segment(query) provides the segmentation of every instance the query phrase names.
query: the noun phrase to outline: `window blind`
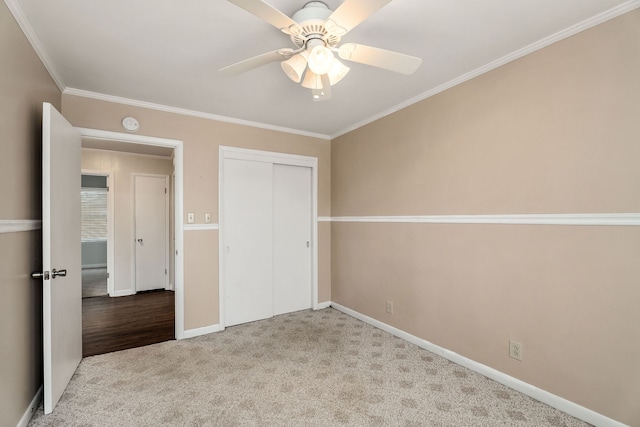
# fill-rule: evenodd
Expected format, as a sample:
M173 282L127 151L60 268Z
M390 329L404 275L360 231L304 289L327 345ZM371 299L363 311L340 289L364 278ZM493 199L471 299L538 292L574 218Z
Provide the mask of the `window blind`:
M81 239L83 242L98 241L103 241L107 239L107 197L108 193L106 188L81 188Z

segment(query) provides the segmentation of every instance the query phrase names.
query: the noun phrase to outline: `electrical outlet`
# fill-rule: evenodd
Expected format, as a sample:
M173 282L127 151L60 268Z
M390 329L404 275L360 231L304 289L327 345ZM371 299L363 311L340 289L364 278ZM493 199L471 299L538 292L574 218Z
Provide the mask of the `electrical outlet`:
M386 312L390 314L393 314L393 302L391 301L386 301Z
M523 353L523 345L520 343L510 340L509 343L509 356L517 360L522 361Z
M212 219L212 214L207 212L207 214L206 212L204 216L205 220L205 223L211 223Z
M195 221L195 213L191 212L188 212L187 215L187 223L189 224L193 224Z

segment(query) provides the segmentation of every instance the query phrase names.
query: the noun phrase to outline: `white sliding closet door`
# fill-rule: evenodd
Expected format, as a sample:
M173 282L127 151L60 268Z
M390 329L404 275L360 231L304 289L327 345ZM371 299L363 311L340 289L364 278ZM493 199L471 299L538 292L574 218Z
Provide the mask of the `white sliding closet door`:
M226 159L224 167L224 227L225 239L224 243L225 281L225 325L229 326L267 318L273 316L273 278L272 235L273 231L272 206L273 195L272 188L273 165L268 163L231 159Z
M222 224L223 248L224 327L263 319L279 314L305 309L312 308L312 208L311 189L312 169L308 167L286 165L269 162L235 159L225 159L222 198L223 220Z
M273 251L274 315L311 308L311 297L311 169L307 167L273 164Z

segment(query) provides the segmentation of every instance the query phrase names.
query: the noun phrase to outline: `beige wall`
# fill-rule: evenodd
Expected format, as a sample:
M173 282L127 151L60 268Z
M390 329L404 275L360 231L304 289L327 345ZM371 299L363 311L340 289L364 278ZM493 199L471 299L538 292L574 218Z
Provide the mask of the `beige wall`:
M296 154L317 157L319 165L319 216L330 216L330 141L227 123L79 97L70 95L63 95L63 114L75 126L119 132L123 132L121 124L122 118L129 115L137 118L141 127L137 134L175 139L184 141L184 213L193 211L196 215L196 223L204 223L204 212L212 212L214 224L218 222L218 148L222 145ZM185 330L209 326L218 322L218 232L214 231L185 231ZM319 288L320 302L331 299L330 262L326 252L330 246L330 234L325 224L320 233L319 246L324 255L320 257ZM196 262L188 257L195 256L203 262Z
M133 174L144 173L171 176L173 172L173 163L171 158L155 157L101 150L82 149L82 169L96 171L110 171L115 185L110 185L110 191L114 191L114 250L115 254L114 265L114 284L115 296L124 292L135 292L134 263L134 240Z
M0 144L0 220L41 219L41 156L41 126L42 102L47 101L60 108L61 95L4 3L0 2L0 125L1 133ZM42 297L41 284L30 279L29 274L41 268L41 234L38 230L29 232L0 233L0 263L2 296L0 302L0 426L15 426L21 419L42 383Z
M185 253L184 260L185 301L189 302L185 310L185 329L192 329L204 325L218 324L219 314L218 269L218 230L207 230L205 231L185 231L184 236ZM209 248L205 251L201 248Z
M333 223L332 228L332 300L631 426L640 424L640 326L640 230L636 227L594 226L534 226L518 225ZM634 11L511 63L332 141L332 210L333 216L465 214L607 213L640 212L640 11ZM524 359L521 363L508 357L508 339L524 343ZM385 300L394 300L394 315L385 313Z

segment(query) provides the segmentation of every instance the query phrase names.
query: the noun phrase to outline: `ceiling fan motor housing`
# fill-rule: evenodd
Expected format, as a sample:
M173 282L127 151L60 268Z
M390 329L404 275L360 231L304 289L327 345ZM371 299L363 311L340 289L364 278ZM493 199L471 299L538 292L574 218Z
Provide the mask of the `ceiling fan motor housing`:
M299 48L305 47L310 40L322 40L326 46L333 47L340 42L341 36L334 31L330 31L326 28L331 26L331 21L327 26L327 19L333 12L325 3L318 1L311 1L293 15L292 19L299 24L299 27L291 32L291 41ZM336 27L334 23L333 27Z

